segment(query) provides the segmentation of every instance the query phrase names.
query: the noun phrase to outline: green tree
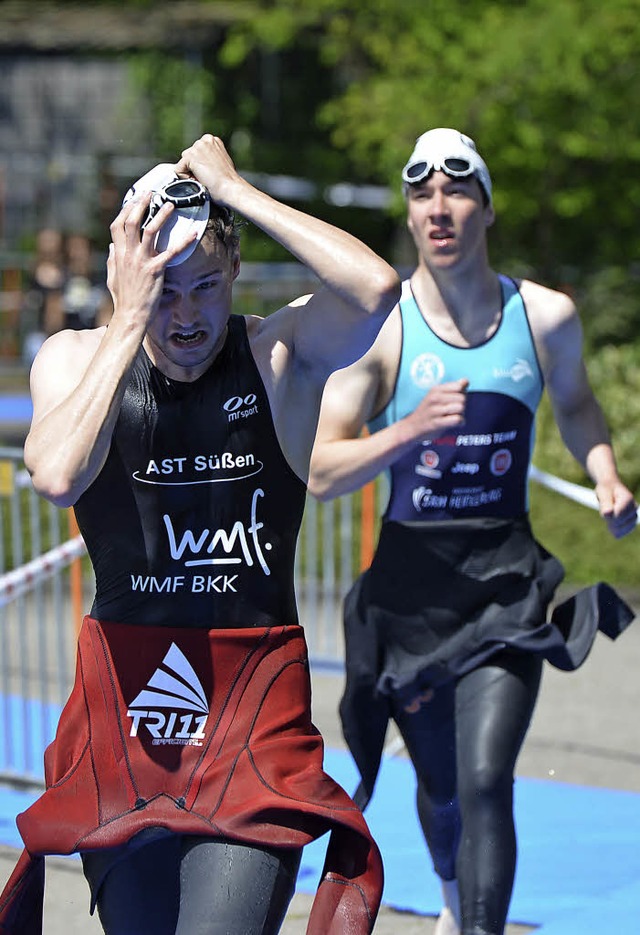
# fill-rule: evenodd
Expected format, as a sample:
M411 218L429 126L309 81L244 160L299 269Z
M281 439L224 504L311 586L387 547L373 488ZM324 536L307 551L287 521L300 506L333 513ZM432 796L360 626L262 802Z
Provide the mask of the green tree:
M430 126L457 126L476 138L490 164L496 185L497 224L492 238L497 255L512 260L527 259L547 281L562 283L578 278L581 270L612 264L624 266L637 257L640 238L636 215L640 197L640 143L636 104L640 91L637 50L640 39L640 0L529 0L523 3L504 0L372 0L366 5L356 0L263 0L255 17L232 32L225 46L225 60L237 64L257 45L281 50L311 40L321 60L340 75L341 88L330 87L317 112L321 124L331 129L333 143L347 153L363 176L391 183L397 191L398 171L418 134Z

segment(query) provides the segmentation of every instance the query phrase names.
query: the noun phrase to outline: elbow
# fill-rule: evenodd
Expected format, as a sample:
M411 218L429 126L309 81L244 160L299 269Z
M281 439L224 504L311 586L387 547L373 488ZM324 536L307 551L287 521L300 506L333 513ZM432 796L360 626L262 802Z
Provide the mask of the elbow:
M76 492L70 486L50 478L41 477L37 471L31 475L32 485L35 491L42 497L57 507L62 508L67 508L73 506L77 499Z
M330 491L322 484L309 478L307 489L308 493L314 497L317 501L325 502L331 499Z
M374 300L372 313L383 318L385 318L400 301L401 293L401 281L398 275L394 269L386 264L378 273L374 281Z
M66 480L62 472L44 470L41 465L30 463L28 456L28 450L25 449L25 465L30 475L32 486L37 494L58 507L63 508L73 506L77 499L77 492L71 483Z
M78 486L74 479L55 458L53 453L46 452L43 457L40 447L32 440L31 436L27 436L24 449L24 463L30 475L32 486L36 493L57 507L64 508L73 506L78 498Z
M329 478L320 471L316 470L312 467L310 471L307 483L307 491L317 500L324 502L328 501L334 497L335 493L331 486Z

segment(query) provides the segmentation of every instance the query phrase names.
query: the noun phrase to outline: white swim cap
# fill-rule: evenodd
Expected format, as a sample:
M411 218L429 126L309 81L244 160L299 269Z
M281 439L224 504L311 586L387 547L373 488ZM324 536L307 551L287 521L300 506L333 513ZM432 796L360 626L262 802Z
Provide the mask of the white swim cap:
M174 203L176 208L157 234L155 248L161 253L195 229L197 238L169 262L169 266L179 265L191 256L203 235L210 214L210 201L207 191L197 180L180 178L176 173L173 164L159 164L133 184L123 199L123 206L134 197L149 191L153 193L149 213L143 222L143 226L166 201Z

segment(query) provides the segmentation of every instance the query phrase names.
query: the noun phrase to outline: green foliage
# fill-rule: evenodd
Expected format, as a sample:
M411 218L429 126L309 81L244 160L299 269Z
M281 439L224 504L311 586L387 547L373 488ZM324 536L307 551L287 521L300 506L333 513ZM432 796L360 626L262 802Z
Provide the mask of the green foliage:
M209 73L198 59L194 60L180 54L156 50L151 50L138 53L130 58L129 65L134 83L146 91L151 111L151 121L155 131L154 147L159 159L175 162L181 151L203 132L202 121L206 113L210 113L215 104L217 85L216 76Z
M456 126L474 136L487 157L495 182L499 222L493 234L494 254L502 261L526 258L548 282L563 281L565 266L626 265L639 254L640 234L635 216L640 198L640 142L637 131L637 101L640 91L637 50L640 39L640 0L530 0L516 3L503 0L408 0L400 5L394 0L280 0L276 4L263 0L254 19L233 31L227 49L236 64L254 47L289 48L302 41L341 78L341 87L329 84L317 112L319 122L332 131L332 140L364 176L391 183L398 192L399 171L417 135L430 126Z
M548 284L617 295L618 283L640 252L640 231L636 217L640 194L640 142L636 118L640 84L637 51L640 40L640 0L521 0L369 0L255 0L253 14L224 20L216 44L188 57L183 50L133 54L133 70L150 97L160 157L171 159L199 133L209 130L221 136L243 171L288 174L313 180L321 191L324 185L344 180L390 184L396 195L392 218L370 210L366 220L354 209L340 209L340 223L389 257L394 248L390 222L404 223L398 173L419 133L431 126L457 126L475 137L491 168L498 219L490 235L494 265L514 271L525 268ZM635 293L623 291L609 325L593 330L596 345L636 337ZM258 259L281 259L281 253L246 233L246 249ZM325 218L329 212L322 197L303 206ZM586 270L597 278L604 267L618 268L618 279L608 274L585 285ZM228 9L222 0L201 0L203 6ZM587 306L584 318L589 331L591 312Z
M638 588L638 537L640 533L636 530L619 541L611 537L598 513L568 500L560 495L536 484L532 484L530 494L530 516L535 535L542 545L562 562L565 569L567 584L590 584L600 581L605 581L612 585L627 588Z
M591 383L601 405L611 431L620 472L628 486L640 496L640 464L638 457L640 414L640 342L632 345L618 347L610 345L600 348L588 357L587 366ZM589 484L582 469L564 447L554 420L548 400L545 395L538 414L536 447L534 453L534 463L541 469L581 484Z
M640 335L640 269L636 265L627 269L620 266L605 267L589 274L579 288L577 297L589 346L600 347L608 344L619 345L631 342Z

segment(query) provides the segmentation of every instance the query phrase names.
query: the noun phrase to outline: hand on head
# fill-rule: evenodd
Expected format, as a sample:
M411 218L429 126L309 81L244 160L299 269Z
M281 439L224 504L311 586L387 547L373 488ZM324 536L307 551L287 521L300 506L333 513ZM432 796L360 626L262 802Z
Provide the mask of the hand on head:
M107 285L114 301L114 310L121 308L141 311L148 318L155 307L162 291L165 270L171 260L197 239L193 230L159 253L155 246L156 237L161 227L171 216L174 208L170 203L165 203L141 232L141 225L147 214L151 193L146 192L127 201L110 226L111 240L107 265Z
M210 134L205 134L182 152L180 161L175 165L176 174L194 176L207 188L212 199L217 202L229 206L224 194L228 183L239 179L235 166L221 139Z

